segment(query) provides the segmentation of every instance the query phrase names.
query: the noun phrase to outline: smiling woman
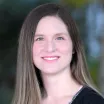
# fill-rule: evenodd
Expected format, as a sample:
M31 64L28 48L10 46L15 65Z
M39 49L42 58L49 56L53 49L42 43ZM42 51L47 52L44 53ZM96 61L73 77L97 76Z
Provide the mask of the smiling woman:
M59 17L53 16L46 16L41 19L38 24L37 27L34 38L35 38L36 35L36 39L34 39L33 48L33 59L34 63L39 70L41 70L41 74L54 74L58 73L62 70L66 70L66 68L69 74L70 65L72 54L72 50L73 50L72 46L72 42L68 32L66 26ZM39 34L43 34L41 36L41 38ZM49 31L47 31L47 26L48 28Z
M18 56L17 65L17 72L16 85L14 97L13 102L13 104L70 104L104 104L104 100L102 96L97 91L94 86L86 65L83 47L80 39L76 25L74 21L65 8L59 5L55 4L49 4L51 3L47 4L44 4L40 6L37 7L31 11L25 20L21 29L19 40Z

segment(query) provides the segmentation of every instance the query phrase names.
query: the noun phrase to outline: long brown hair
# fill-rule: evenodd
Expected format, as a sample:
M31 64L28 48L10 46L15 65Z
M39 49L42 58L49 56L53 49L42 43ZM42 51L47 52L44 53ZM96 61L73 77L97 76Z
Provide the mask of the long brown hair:
M45 90L43 84L42 85L42 80L38 70L33 63L32 56L32 52L33 40L37 25L41 18L47 16L57 16L66 24L69 34L70 32L70 37L71 37L74 49L74 53L72 57L71 66L71 72L73 77L79 84L83 85L87 85L93 88L94 88L92 82L90 75L88 71L87 66L85 61L85 57L83 48L78 31L76 24L72 18L67 10L63 7L57 4L48 3L39 6L34 9L29 13L24 22L20 32L19 43L18 51L17 66L16 86L15 91L13 102L13 104L40 104L40 103L42 96L42 92Z

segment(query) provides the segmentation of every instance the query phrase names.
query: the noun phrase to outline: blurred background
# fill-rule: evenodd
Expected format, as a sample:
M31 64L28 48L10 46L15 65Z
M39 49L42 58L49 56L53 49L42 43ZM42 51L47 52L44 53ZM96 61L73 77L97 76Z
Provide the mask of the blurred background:
M46 3L55 3L60 4L66 6L69 11L74 19L75 19L81 35L82 40L85 47L86 56L89 69L89 70L94 81L94 82L100 91L104 94L104 0L0 0L0 104L10 104L14 92L15 78L16 68L17 50L18 44L18 40L20 29L25 18L29 12L30 11L35 7L41 4Z

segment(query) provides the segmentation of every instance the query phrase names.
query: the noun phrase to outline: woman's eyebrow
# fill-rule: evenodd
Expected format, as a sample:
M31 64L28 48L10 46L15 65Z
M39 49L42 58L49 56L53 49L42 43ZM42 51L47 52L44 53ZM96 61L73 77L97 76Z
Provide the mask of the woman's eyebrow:
M68 34L66 33L58 33L54 35L57 36L61 36L59 35L68 36Z
M39 34L35 34L35 37L39 36L43 36L45 35Z
M56 36L59 35L64 35L66 33L59 33L55 34Z

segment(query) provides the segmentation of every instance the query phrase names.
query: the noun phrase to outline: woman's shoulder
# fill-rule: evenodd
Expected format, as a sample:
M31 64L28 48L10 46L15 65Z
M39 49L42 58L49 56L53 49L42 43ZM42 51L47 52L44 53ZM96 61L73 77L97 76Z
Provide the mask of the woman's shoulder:
M97 92L91 88L89 87L87 87L83 89L82 96L84 104L104 104L104 98Z
M104 99L101 95L91 88L87 86L84 86L78 95L77 95L72 104L104 104Z

